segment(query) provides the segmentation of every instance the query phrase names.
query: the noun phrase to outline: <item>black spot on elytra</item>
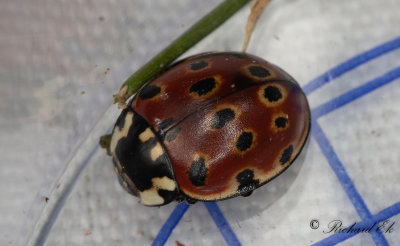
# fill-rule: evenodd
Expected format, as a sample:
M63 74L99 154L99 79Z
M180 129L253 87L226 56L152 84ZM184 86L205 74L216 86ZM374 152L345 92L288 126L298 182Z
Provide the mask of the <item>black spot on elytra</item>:
M245 169L236 176L236 180L239 182L238 193L241 195L246 196L250 195L255 188L256 188L259 183L259 181L258 180L254 180L254 171L249 169Z
M275 102L282 98L282 95L280 89L275 86L267 86L264 90L264 97L270 101L271 102Z
M200 61L193 63L190 65L190 69L195 71L198 70L202 69L208 66L208 63L204 61Z
M267 77L271 75L269 71L263 67L259 66L250 66L249 69L250 73L254 76L256 77L263 78Z
M236 143L237 150L244 151L250 148L252 144L253 138L253 134L250 132L243 132L239 137Z
M230 122L235 118L235 112L231 109L227 108L218 111L213 115L212 120L212 127L215 129L220 129L226 125Z
M168 118L162 121L158 124L158 129L163 130L164 130L173 123L173 118Z
M139 92L139 97L143 100L152 98L161 92L161 88L157 86L153 85L149 85L145 87Z
M281 157L279 161L280 161L281 164L284 164L289 161L293 152L293 146L291 145L289 145L283 152Z
M165 135L165 140L168 142L170 142L174 140L177 136L181 130L181 128L177 127L175 128L174 128L168 131Z
M254 176L254 172L253 171L249 169L245 169L245 170L239 173L236 177L237 181L241 184L246 184L252 181L253 181Z
M192 94L192 92L196 93L200 96L204 95L210 92L216 87L216 83L214 78L207 78L197 82L190 87L190 91Z
M277 117L275 120L275 126L278 128L285 128L287 124L288 121L286 117Z
M188 171L189 179L193 185L197 186L201 186L205 184L205 179L207 174L208 168L206 168L204 158L200 157L200 158L192 162L192 163Z

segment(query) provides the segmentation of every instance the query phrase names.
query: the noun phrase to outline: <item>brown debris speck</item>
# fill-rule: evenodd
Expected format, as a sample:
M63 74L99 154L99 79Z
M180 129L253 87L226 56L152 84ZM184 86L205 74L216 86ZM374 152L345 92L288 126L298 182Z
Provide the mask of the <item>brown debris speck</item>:
M178 241L176 241L176 245L179 246L185 246L185 245Z
M46 203L49 201L49 197L45 196L43 198Z

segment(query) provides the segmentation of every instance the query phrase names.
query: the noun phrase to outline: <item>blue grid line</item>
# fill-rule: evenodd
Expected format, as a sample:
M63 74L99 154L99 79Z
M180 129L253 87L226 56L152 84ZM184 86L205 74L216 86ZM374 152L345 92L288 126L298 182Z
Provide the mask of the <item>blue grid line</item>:
M206 207L209 213L210 214L225 240L228 245L236 246L240 246L241 244L234 232L225 218L222 212L218 206L217 203L213 202L205 202L204 204Z
M327 159L331 167L335 173L341 184L361 218L363 220L370 219L372 216L360 194L358 192L334 150L317 121L318 118L351 102L391 82L400 77L400 67L398 67L377 78L370 81L336 98L335 98L312 110L312 134L316 140L321 150ZM371 235L374 241L378 245L388 245L387 241L382 233L374 231L372 231Z
M330 112L339 108L361 97L378 88L391 82L400 77L400 67L396 67L398 68L393 69L379 77L367 82L362 85L351 90L323 104L319 106L312 110L312 114L315 119L319 118L324 115L330 113Z
M310 82L303 87L304 92L308 94L312 92L325 84L347 72L365 63L386 53L396 49L400 47L400 37L382 44L342 63L323 74ZM217 226L222 223L218 220L222 219L225 224L229 226L222 213L219 208L212 211L216 217L212 216ZM163 232L165 225L169 223L169 220L176 220L175 216L171 214L170 218L165 222L164 226L160 230L159 234L166 234L165 240L162 245L165 243L169 236L172 232L173 228L167 233L169 234ZM384 237L382 238L378 236L376 237L373 236L375 242L379 244L388 245ZM398 213L396 209L395 210L389 208L384 211L391 211L392 215L388 214L388 212L384 213L387 218L391 217ZM225 235L224 238L228 235L228 237L232 237L237 238L234 232L230 229L231 233ZM357 98L370 92L375 89L366 89L364 93L358 96ZM314 112L320 114L319 117L329 112L320 112L316 111ZM361 203L366 207L365 203L360 195ZM178 223L183 214L182 214L174 226ZM325 239L318 242L318 244L323 243ZM336 237L336 234L327 238ZM339 106L341 106L353 100L349 100L349 101ZM228 243L232 240L228 238L227 242ZM348 175L347 174L343 167L344 174ZM397 73L397 71L392 70L391 72ZM384 75L380 77L386 77ZM391 81L395 80L393 78ZM180 205L178 203L177 207ZM367 208L368 214L369 212ZM210 215L211 213L209 209ZM352 199L351 197L348 198Z
M157 236L153 241L151 245L154 246L159 246L164 245L167 240L171 234L173 230L181 219L189 207L188 203L182 202L177 205L165 223L160 230Z
M400 214L400 202L398 202L394 204L382 210L382 211L368 219L357 223L357 227L360 228L368 228L372 226L375 222L380 223L394 216L395 215ZM339 243L348 239L356 235L358 235L358 233L336 233L314 244L315 246L326 245L333 245ZM374 227L375 230L378 227Z
M339 181L357 212L360 216L362 220L370 219L372 216L364 201L359 193L355 187L351 179L348 175L343 165L339 159L329 141L322 130L316 119L313 119L312 124L312 135L316 140L321 150L327 159L330 166L335 173ZM387 241L382 234L372 231L371 235L374 241L378 245L388 245Z
M400 47L400 36L394 39L377 46L350 59L329 70L308 83L303 87L303 91L308 94L321 87L327 83L340 76L347 72L348 72L359 66L384 54L394 50Z

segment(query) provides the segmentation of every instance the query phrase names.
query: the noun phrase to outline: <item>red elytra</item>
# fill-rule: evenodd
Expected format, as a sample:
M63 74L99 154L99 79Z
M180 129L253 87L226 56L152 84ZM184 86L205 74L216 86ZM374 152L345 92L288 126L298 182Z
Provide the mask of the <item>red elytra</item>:
M310 126L310 111L305 95L295 80L280 68L258 57L244 53L224 52L222 53L206 53L190 57L174 65L142 88L121 115L114 128L111 147L117 172L124 187L131 193L139 197L142 203L150 206L166 204L173 200L202 201L211 201L229 198L239 195L249 195L252 191L283 172L294 160L302 149L308 135Z

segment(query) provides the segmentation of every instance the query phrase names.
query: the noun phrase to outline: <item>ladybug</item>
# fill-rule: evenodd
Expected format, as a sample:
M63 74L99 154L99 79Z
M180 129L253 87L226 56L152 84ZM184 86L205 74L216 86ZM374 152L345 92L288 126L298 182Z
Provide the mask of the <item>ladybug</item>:
M198 54L176 63L142 87L119 116L113 130L110 146L116 172L123 187L130 193L138 197L141 203L148 206L161 206L175 200L188 202L221 200L241 195L246 196L284 171L296 158L304 145L310 129L310 112L307 99L296 81L282 69L256 56L244 53L232 52Z

